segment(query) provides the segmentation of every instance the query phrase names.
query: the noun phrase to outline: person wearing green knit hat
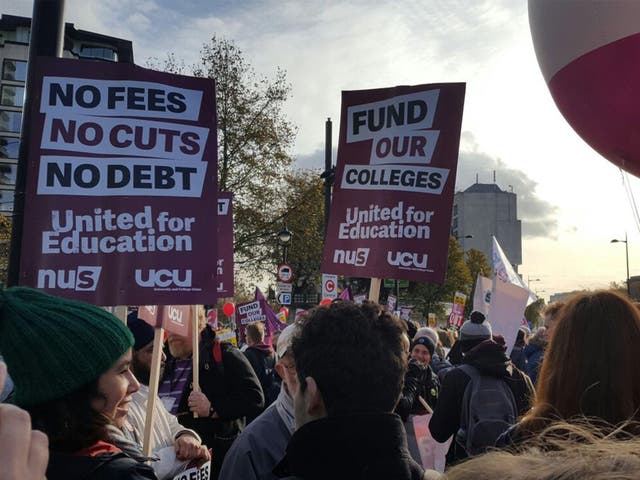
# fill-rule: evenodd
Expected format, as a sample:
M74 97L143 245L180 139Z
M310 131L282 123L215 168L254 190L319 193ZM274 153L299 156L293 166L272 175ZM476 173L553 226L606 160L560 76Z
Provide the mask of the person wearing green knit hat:
M50 458L46 476L49 480L81 478L132 480L156 479L153 469L138 459L132 458L109 442L108 425L120 427L124 424L132 394L140 388L130 369L133 336L124 323L103 309L86 303L52 296L28 287L12 287L0 292L0 351L15 384L15 403L30 413L33 427L46 433L49 438Z

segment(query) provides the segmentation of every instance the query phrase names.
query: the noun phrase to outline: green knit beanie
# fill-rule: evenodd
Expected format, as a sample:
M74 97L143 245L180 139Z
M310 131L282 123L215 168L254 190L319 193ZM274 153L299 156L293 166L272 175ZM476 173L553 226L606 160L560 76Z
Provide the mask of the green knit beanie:
M55 297L28 287L12 287L0 292L0 350L15 385L15 403L26 408L62 398L94 380L109 369L134 343L133 337L126 325L104 309L82 302Z

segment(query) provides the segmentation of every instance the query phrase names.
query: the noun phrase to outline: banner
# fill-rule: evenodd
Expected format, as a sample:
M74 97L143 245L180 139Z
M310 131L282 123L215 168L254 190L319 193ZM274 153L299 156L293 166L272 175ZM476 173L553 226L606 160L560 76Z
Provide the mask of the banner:
M33 105L25 203L28 219L24 223L19 282L54 294L99 305L203 304L215 301L216 281L210 253L217 251L217 215L211 215L217 199L217 153L214 80L151 71L131 64L50 58L38 58L34 94L41 102Z
M435 313L428 313L428 326L432 328L436 328L437 326L437 319Z
M492 284L491 279L482 276L478 274L474 292L473 305L473 310L481 312L487 317L490 307Z
M487 319L491 325L494 334L501 334L505 339L507 350L507 355L509 355L515 343L518 330L522 324L521 320L524 316L524 312L526 308L529 295L528 291L516 285L510 283L496 282L492 293L491 306Z
M302 320L303 317L307 314L308 310L304 309L296 308L295 313L294 319L294 323L296 323Z
M256 286L255 293L255 298L259 303L265 317L264 324L265 322L265 343L271 344L271 336L276 331L280 331L286 327L286 320L282 323L267 301L262 291Z
M218 250L216 270L217 294L218 298L226 298L234 296L234 271L233 222L232 193L228 192L219 192L217 201L218 225Z
M464 310L466 302L467 296L460 292L456 292L454 296L453 304L452 309L449 320L449 325L455 326L459 328L464 322Z
M148 305L138 307L138 317L155 328L162 327L168 332L185 337L189 337L189 328L193 319L193 314L194 308L189 305L173 305L155 306ZM158 315L161 310L161 316L159 320Z
M410 305L412 306L400 306L400 316L402 319L409 320L410 318L411 313L414 307L414 306Z
M365 294L358 294L353 297L353 301L357 304L362 304L366 299L367 301L367 295Z
M228 342L232 344L236 347L238 347L238 343L236 335L234 331L230 329L221 329L216 332L216 337L221 341Z
M340 294L338 298L345 300L352 301L353 299L350 287L345 287L343 291Z
M445 276L465 88L464 83L449 83L343 92L339 142L335 182L321 271L355 277L402 279L421 282L442 283Z
M265 322L266 320L266 315L263 309L260 301L254 301L236 305L236 320L238 324L238 328L243 327L251 323L258 321Z
M429 431L429 421L433 414L410 416L405 425L407 433L407 442L409 451L414 460L420 464L424 469L435 470L444 474L447 453L453 438L452 436L445 443L439 443L434 440Z
M387 301L386 308L388 312L392 313L395 311L397 303L398 298L394 295L393 294L389 294L387 298Z
M200 466L196 466L189 468L178 474L173 477L173 480L209 480L211 477L211 461L207 461L207 462Z
M492 236L492 251L493 263L494 279L498 279L502 282L510 283L518 286L524 289L528 292L527 306L537 300L537 296L530 290L524 281L515 271L499 244L495 236Z

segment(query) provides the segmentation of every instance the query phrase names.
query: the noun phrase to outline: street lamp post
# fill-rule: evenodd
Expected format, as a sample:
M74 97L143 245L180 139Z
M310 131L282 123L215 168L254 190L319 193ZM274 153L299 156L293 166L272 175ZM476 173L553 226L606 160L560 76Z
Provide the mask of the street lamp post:
M277 234L279 242L282 246L283 250L283 263L287 263L287 248L290 242L292 237L292 233L288 229L286 224L283 229Z
M462 244L461 244L463 252L465 250L464 245L464 240L467 239L472 239L473 237L473 235L469 234L467 235L460 236L456 235L453 235L457 242L458 241L462 240Z
M626 273L627 293L629 298L631 298L629 276L629 266L628 243L627 234L625 231L625 238L624 240L618 239L613 239L612 238L611 243L625 243L626 263Z

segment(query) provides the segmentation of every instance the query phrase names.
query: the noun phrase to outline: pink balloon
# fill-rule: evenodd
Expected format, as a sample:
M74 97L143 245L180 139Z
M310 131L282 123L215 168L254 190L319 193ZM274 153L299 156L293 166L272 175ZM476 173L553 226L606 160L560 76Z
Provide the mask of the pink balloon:
M529 0L529 21L537 59L552 96L559 110L575 131L594 149L617 166L640 177L640 135L636 132L640 121L640 97L637 93L637 87L640 83L640 24L640 2L623 0L591 0L587 2L568 2L552 0Z

